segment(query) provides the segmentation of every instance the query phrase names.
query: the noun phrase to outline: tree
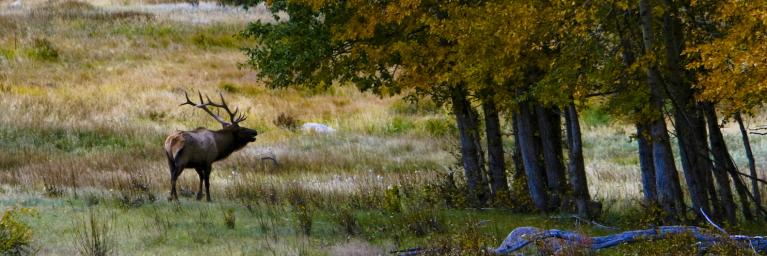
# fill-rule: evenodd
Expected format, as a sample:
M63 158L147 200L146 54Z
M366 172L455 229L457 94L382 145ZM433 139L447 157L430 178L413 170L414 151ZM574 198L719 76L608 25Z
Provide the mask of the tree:
M684 214L685 206L684 207L683 197L670 146L668 133L665 121L662 115L664 103L663 90L656 64L651 63L647 68L647 82L651 92L651 106L657 114L650 122L650 130L652 141L653 157L656 174L656 186L659 205L668 213L672 222ZM639 0L639 7L644 49L646 54L651 54L654 49L654 44L655 38L652 26L653 24L653 16L651 7L647 0Z
M247 50L250 65L259 70L261 77L274 87L293 86L327 87L339 83L351 83L363 90L369 90L382 95L396 94L405 91L419 95L430 95L434 98L451 104L459 129L463 166L468 182L471 204L481 208L488 199L487 182L480 140L481 128L477 114L468 97L476 91L470 82L454 77L457 46L442 35L431 30L429 22L439 22L452 17L443 7L434 2L391 1L383 2L351 1L272 1L267 4L273 13L284 12L289 15L289 20L271 24L254 22L243 32L244 36L258 40L259 46ZM498 173L503 160L496 144L491 144L491 169L495 176L494 189L502 188L505 181ZM500 133L491 122L490 131L494 143ZM261 1L243 3L256 4Z

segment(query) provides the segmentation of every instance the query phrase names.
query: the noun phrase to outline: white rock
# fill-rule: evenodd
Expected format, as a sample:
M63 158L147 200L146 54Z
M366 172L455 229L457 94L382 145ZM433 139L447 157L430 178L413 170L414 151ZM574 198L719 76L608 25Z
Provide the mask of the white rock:
M18 8L22 7L22 3L21 0L17 0L15 1L9 5L9 7L14 8Z
M301 130L305 133L317 133L326 134L333 133L336 131L335 129L323 124L310 122L308 123L304 123L301 128Z

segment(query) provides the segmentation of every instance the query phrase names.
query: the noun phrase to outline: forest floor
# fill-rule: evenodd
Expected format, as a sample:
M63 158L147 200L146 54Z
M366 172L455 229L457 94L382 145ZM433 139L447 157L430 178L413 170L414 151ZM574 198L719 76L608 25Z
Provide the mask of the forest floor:
M23 1L21 7L0 1L0 208L10 211L32 229L32 248L40 254L68 255L84 251L90 238L102 237L107 248L120 255L238 255L374 255L411 247L454 247L479 249L497 246L514 227L526 226L575 230L591 234L609 233L566 217L518 213L518 207L468 210L462 197L445 185L449 173L454 172L461 187L456 129L446 108L425 99L416 103L397 97L381 97L342 86L324 92L298 88L270 89L257 80L257 72L241 65L247 58L240 49L254 43L236 36L250 21L274 22L274 18L262 7L243 10L204 2L197 7L184 3L95 0L84 2ZM640 205L641 187L632 126L610 117L597 99L583 104L584 150L590 193L604 205L598 221L622 230L652 226L653 220ZM189 130L199 126L216 127L215 121L193 108L179 107L184 91L212 94L223 91L230 104L238 106L250 116L242 125L259 130L258 141L214 166L211 180L212 203L195 201L191 195L197 190L197 175L187 170L180 179L181 202L168 203L169 175L161 145L165 136L175 130ZM738 131L732 124L725 124L724 133L736 163L744 170L747 166ZM767 137L753 135L752 144L762 178L767 164ZM332 135L302 133L298 127L304 122L321 122L339 130ZM767 234L765 224L744 223L728 229L745 234ZM648 246L636 245L603 251L607 254L647 254ZM693 246L666 246L656 250L690 250ZM274 156L279 166L261 158ZM512 149L512 138L507 136L506 149ZM510 131L510 124L504 121L503 130ZM478 249L457 254L480 253Z

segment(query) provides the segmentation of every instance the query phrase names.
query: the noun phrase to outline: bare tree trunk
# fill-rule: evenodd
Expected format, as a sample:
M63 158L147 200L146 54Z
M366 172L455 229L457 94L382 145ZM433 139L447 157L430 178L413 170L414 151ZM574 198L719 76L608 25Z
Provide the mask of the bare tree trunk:
M642 184L645 203L652 204L657 204L657 193L655 183L656 178L652 150L651 137L649 125L638 121L635 125L640 167L640 171L642 179ZM635 61L635 56L629 31L624 30L627 28L631 30L632 26L626 17L625 24L618 23L622 49L623 64L626 69L630 69ZM622 85L628 87L629 79L627 76L622 76L621 81ZM632 14L630 10L626 10L624 14L627 17Z
M658 202L663 209L668 213L670 222L678 222L679 218L684 215L685 209L685 205L683 201L683 196L670 145L666 124L662 114L664 102L663 90L658 72L655 65L651 64L647 69L648 83L651 93L651 106L657 113L650 124L650 129L652 137L652 142L654 166L656 171L656 186L658 198ZM641 26L643 37L643 42L646 53L652 52L654 48L653 46L654 36L652 26L652 9L649 5L648 0L640 0L639 3Z
M480 167L479 171L479 182L480 182L484 197L483 202L489 200L492 195L488 190L490 183L486 166L485 153L483 149L483 145L482 140L479 116L475 108L471 106L471 103L467 101L468 110L470 122L475 127L471 130L477 152L478 158L478 163Z
M650 136L648 125L639 123L636 124L637 134L637 140L640 166L643 188L644 198L646 203L657 204L657 196L655 184L655 171L653 163L652 148L651 144L649 141Z
M544 107L536 103L535 109L542 146L547 183L549 189L551 193L550 204L559 207L566 194L565 190L566 178L564 171L565 170L562 153L561 134L561 119L554 109Z
M544 171L539 167L537 159L538 154L536 144L534 132L532 124L530 106L526 103L520 103L519 109L515 118L517 118L517 130L520 149L525 171L527 175L527 181L530 194L537 209L542 212L548 212L548 196L546 192L546 188Z
M696 133L701 133L701 129L705 129L694 98L692 89L688 79L683 79L683 76L690 77L682 65L682 56L684 36L678 18L677 6L669 0L664 0L667 10L663 16L663 35L666 52L666 67L668 71L667 80L669 95L674 107L674 117L682 168L693 207L700 218L704 218L697 209L703 209L706 213L711 212L709 202L707 189L704 174L710 172L710 169L705 169L711 165L705 163L707 159L707 146L701 141L697 141Z
M738 123L740 129L745 150L749 163L749 172L752 177L751 182L754 199L757 209L762 208L762 203L761 194L759 188L759 184L757 180L757 176L755 164L755 159L753 155L749 137L746 129L743 123L742 117L740 112L735 113L735 119ZM757 210L757 216L762 216L761 212Z
M512 124L514 131L514 135L515 147L512 154L512 159L515 169L512 178L516 179L520 177L525 175L523 160L522 159L521 146L519 143L520 139L519 138L519 118L516 117L516 114L512 114Z
M571 186L575 200L578 214L583 217L589 217L590 213L589 209L590 197L585 171L585 167L582 148L581 133L578 114L574 102L572 102L568 105L566 113L567 129L569 148L569 161L568 166L570 186Z
M480 163L480 153L476 143L477 139L476 137L477 121L471 116L471 106L466 97L467 93L465 87L459 86L452 90L452 101L453 111L456 117L460 137L462 160L471 202L473 207L484 207L487 200L487 188L486 184L482 182L483 167Z
M712 154L714 158L714 166L713 171L718 185L721 207L724 211L725 219L732 225L737 224L736 208L727 171L726 163L728 158L724 141L718 126L716 114L712 103L704 103L704 113L705 113L709 131L709 138L711 146Z
M483 100L482 106L485 118L486 138L487 142L489 165L489 171L491 179L491 193L494 198L498 199L500 194L504 194L508 196L509 189L505 170L504 153L499 116L495 102L491 95Z

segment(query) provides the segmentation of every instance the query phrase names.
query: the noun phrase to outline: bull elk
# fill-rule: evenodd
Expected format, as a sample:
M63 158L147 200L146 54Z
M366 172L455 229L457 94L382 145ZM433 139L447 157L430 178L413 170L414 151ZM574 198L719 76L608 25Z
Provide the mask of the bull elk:
M235 108L233 113L229 108L221 93L221 103L215 103L206 96L207 102L203 99L203 95L199 93L200 104L194 103L184 91L186 101L178 106L189 105L201 109L210 115L224 127L218 131L200 127L192 131L177 131L165 138L164 147L170 169L171 181L170 201L178 200L176 188L177 179L186 168L195 168L200 180L199 189L195 199L200 200L202 197L204 184L207 201L211 201L209 186L209 178L213 163L227 157L235 151L241 149L249 143L256 141L257 131L240 126L239 123L245 120L246 116L240 112L238 116L239 109ZM216 114L214 114L208 107L221 108L228 113L230 118L228 122Z

